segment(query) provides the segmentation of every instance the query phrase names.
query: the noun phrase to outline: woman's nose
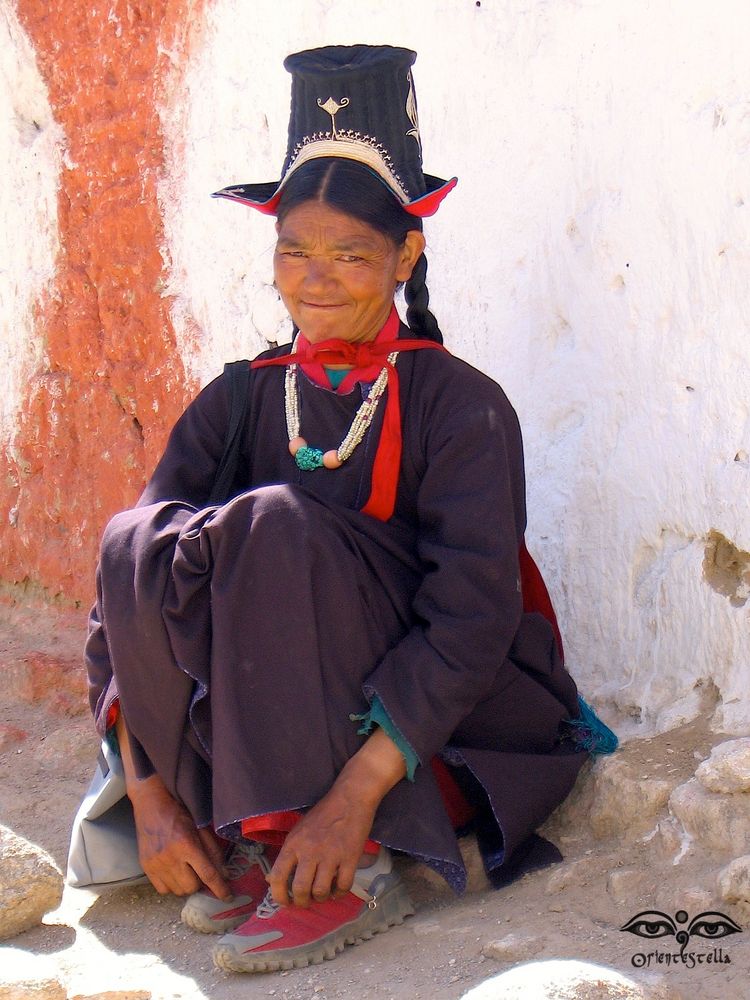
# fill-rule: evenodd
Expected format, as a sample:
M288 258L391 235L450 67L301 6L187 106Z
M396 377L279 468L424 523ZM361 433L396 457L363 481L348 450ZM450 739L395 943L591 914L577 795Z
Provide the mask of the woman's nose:
M311 289L330 285L333 279L333 270L330 262L320 258L310 257L308 261L305 273L305 286Z

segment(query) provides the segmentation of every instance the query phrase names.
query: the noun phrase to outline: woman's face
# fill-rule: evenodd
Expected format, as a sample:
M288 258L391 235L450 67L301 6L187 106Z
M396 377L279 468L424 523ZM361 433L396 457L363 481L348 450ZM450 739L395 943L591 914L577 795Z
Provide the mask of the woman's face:
M408 279L424 245L422 233L416 230L408 232L404 246L398 247L385 235L353 217L317 201L309 201L291 210L277 226L278 238L274 256L274 270L276 286L293 321L312 344L333 338L354 342L364 342L374 339L388 317L397 283Z

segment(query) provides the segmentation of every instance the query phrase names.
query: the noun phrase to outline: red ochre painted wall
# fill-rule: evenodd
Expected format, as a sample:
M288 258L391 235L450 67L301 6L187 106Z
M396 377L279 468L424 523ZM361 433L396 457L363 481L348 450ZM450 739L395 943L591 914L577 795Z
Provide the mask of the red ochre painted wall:
M156 184L165 158L156 104L168 74L176 71L163 52L187 59L192 27L201 19L201 0L150 0L142 3L113 0L18 0L18 16L34 47L55 120L63 130L66 151L59 194L59 252L54 290L37 308L34 335L43 345L44 362L28 377L13 456L6 454L0 489L0 540L3 556L0 579L13 593L69 604L90 601L99 538L110 515L134 503L165 442L169 429L197 388L186 379L169 316L169 300L160 293L164 282L163 233Z

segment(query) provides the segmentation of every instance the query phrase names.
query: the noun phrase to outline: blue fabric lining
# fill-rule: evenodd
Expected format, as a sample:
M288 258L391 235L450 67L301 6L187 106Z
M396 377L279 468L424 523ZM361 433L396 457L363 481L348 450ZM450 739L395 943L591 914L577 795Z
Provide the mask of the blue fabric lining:
M404 736L395 726L379 697L374 695L368 713L350 715L351 721L359 721L363 724L357 731L359 735L369 735L372 731L374 725L378 725L390 737L404 757L406 768L406 776L408 780L413 782L417 765L421 763L416 753Z
M335 390L339 387L346 377L350 372L350 369L336 369L327 367L323 367L332 389Z
M605 725L579 694L578 699L580 718L566 720L565 724L573 729L571 736L573 740L582 750L586 750L594 755L604 755L614 753L620 743L614 732Z

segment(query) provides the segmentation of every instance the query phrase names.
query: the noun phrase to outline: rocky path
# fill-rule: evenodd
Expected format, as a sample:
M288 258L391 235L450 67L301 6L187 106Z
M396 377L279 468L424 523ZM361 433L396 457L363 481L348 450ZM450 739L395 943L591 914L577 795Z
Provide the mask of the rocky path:
M456 901L430 872L414 864L402 865L418 908L417 915L384 936L345 951L335 962L287 973L249 977L224 975L210 961L210 941L179 923L180 900L160 897L146 886L100 895L66 888L61 905L44 918L44 923L4 941L0 949L0 1000L184 1000L274 997L278 1000L321 1000L360 996L382 1000L457 1000L474 986L523 962L570 958L606 966L638 985L559 986L555 997L586 1000L644 998L659 1000L747 1000L750 988L750 742L711 733L705 721L654 738L630 740L613 758L601 759L583 775L570 799L548 824L545 833L562 848L564 863L527 875L506 889L491 891L483 878L471 837L463 844L472 875L469 894ZM54 614L0 605L0 654L4 681L0 717L0 824L41 847L64 869L70 821L89 779L96 751L79 664L84 620L82 613ZM661 911L662 917L650 917L652 937L620 929L643 911ZM0 877L0 929L9 897ZM530 972L525 973L525 1000L536 1000ZM675 933L687 929L690 935L681 956ZM719 929L722 915L737 924L741 932ZM493 987L492 996L521 996ZM699 928L695 917L714 912Z

